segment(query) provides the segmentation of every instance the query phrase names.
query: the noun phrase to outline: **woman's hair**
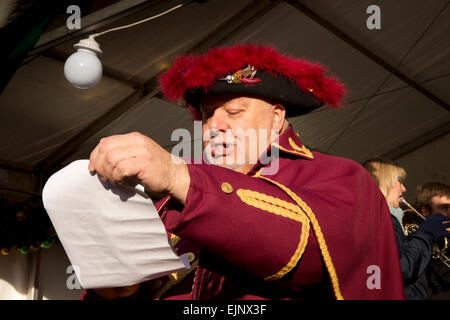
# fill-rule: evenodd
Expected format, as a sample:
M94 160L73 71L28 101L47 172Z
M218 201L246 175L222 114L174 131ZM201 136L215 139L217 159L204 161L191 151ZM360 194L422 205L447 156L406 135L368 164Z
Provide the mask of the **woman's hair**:
M363 167L367 169L374 179L379 187L384 196L387 197L391 189L399 179L399 176L402 181L406 178L406 173L405 169L399 166L392 161L384 159L377 158L367 160L363 163Z

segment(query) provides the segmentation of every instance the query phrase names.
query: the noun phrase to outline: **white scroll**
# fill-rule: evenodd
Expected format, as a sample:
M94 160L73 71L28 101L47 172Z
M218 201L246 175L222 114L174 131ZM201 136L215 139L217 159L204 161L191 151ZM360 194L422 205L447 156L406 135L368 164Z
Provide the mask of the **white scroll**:
M170 245L165 228L151 199L146 195L142 186L134 188L116 187L104 182L88 170L88 160L79 160L74 162L52 175L45 185L42 196L44 205L62 244L73 266L77 277L84 289L127 286L166 275L170 273L191 268L185 255L178 257Z

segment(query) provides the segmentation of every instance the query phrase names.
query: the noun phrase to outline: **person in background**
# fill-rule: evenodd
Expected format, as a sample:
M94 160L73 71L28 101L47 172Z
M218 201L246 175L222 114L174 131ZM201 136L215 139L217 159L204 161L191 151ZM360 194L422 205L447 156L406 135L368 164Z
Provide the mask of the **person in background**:
M438 182L429 182L418 186L417 185L415 199L415 207L423 216L428 217L440 213L450 218L450 185ZM445 264L441 259L432 259L428 270L427 271L427 277L429 284L429 299L436 300L450 300L450 267ZM444 253L448 257L450 257L450 250L448 247ZM439 243L438 248L444 248L443 244Z
M417 231L409 234L405 235L402 222L404 213L400 206L403 194L406 190L404 183L406 176L406 170L390 160L376 158L365 161L363 165L369 172L375 180L386 199L390 211L392 216L399 254L406 300L423 300L428 298L428 284L426 272L432 257L432 250L434 243L438 241L445 236L450 235L450 225L447 224L450 219L439 213L434 214L421 223Z

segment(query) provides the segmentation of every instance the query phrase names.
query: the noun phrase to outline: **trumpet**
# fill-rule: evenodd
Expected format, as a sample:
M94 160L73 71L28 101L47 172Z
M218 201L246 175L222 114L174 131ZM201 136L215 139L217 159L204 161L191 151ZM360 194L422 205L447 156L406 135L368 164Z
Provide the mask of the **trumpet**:
M448 246L448 240L446 236L444 239L444 246L441 250L436 244L433 245L432 254L432 258L441 260L441 261L444 265L450 269L450 258L445 255L445 251L447 250ZM419 227L419 225L415 223L407 223L404 227L405 231L405 235L407 235L411 233L416 231ZM418 217L419 217L423 222L426 218L421 214L411 205L403 198L400 200Z

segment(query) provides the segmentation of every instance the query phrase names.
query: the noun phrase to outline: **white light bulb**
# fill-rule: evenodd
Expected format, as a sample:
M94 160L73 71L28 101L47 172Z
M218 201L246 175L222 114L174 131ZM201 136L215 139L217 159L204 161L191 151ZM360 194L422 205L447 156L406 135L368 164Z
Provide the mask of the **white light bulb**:
M97 55L102 53L98 44L92 37L81 41L73 46L78 50L66 60L64 67L64 73L67 80L76 87L82 89L86 89L94 86L102 79L102 65Z

